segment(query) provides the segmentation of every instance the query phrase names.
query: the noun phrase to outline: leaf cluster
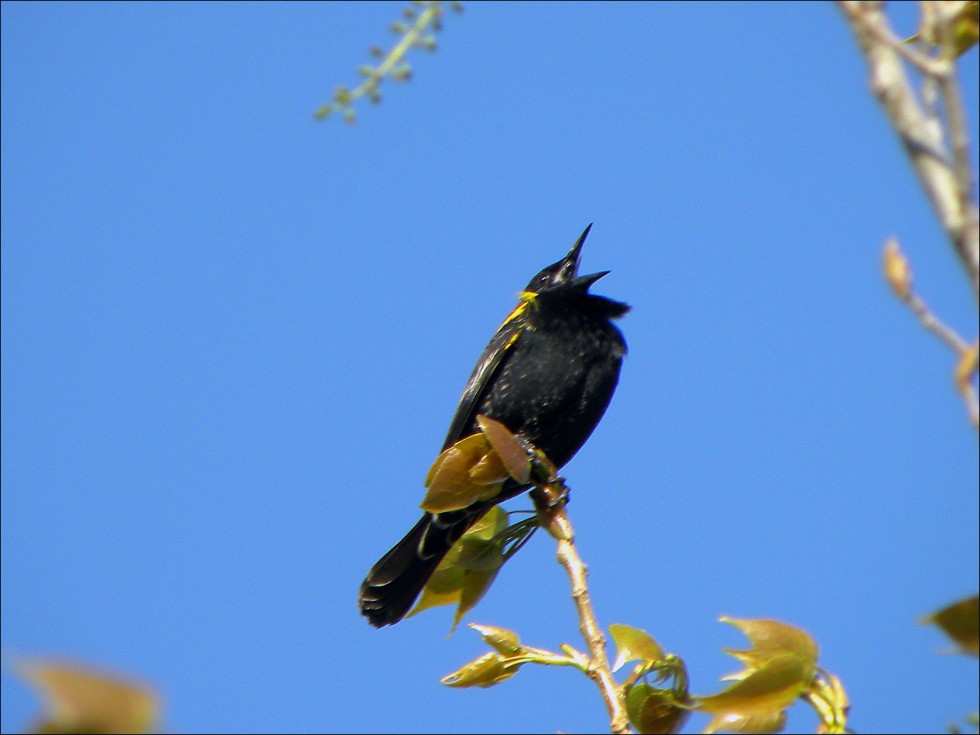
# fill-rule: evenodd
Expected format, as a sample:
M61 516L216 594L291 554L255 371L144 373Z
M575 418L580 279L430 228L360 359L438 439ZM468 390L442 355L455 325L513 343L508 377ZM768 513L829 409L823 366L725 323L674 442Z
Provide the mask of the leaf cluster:
M464 510L498 495L507 479L524 485L535 475L553 478L554 466L500 423L480 414L477 421L480 431L462 439L442 452L430 468L425 481L427 493L421 504L422 509L431 513L443 513ZM409 615L440 605L456 605L452 631L465 614L475 606L488 590L502 565L524 545L539 525L534 517L509 525L509 514L498 506L493 506L457 541L440 563L424 588L421 597Z
M786 710L798 700L808 701L820 715L822 732L845 732L849 704L840 680L818 668L818 647L806 631L779 621L721 618L741 630L753 645L747 649L727 649L745 668L724 678L732 683L719 692L705 696L690 694L685 664L679 656L667 652L645 631L618 623L608 629L617 651L613 672L630 662L637 662L618 692L630 723L641 733L677 732L695 710L712 716L706 732L780 732L786 725ZM427 493L421 507L432 513L460 511L494 498L508 480L550 489L563 484L545 455L500 423L479 415L479 431L446 449L434 462L426 478ZM503 563L524 543L539 521L536 517L507 528L506 513L496 505L459 540L433 574L412 614L439 605L456 604L453 628L486 592ZM492 650L444 677L441 683L457 688L494 686L515 676L522 666L529 663L573 667L593 676L595 661L564 643L560 653L522 644L516 632L492 626L472 624Z
M610 625L609 632L617 650L614 671L631 662L637 662L622 686L629 722L640 733L677 733L693 712L703 712L713 717L704 732L733 732L776 733L785 727L787 709L799 700L813 705L821 721L820 732L845 733L849 703L840 679L817 666L818 647L803 629L775 620L721 618L746 634L753 647L743 650L725 649L742 663L745 669L723 678L731 683L720 691L706 696L689 693L686 667L681 657L664 651L663 647L643 630L620 624ZM491 687L514 676L524 663L573 666L587 673L590 661L566 644L561 647L564 655L522 645L515 632L488 626L472 625L494 649L443 678L442 683L456 687Z

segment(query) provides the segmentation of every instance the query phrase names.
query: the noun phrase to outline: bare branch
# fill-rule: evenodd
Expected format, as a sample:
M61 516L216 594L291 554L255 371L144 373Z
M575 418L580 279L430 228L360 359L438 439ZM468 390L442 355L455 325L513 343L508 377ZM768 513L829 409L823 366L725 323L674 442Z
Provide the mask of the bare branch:
M578 612L581 632L589 648L590 658L586 672L598 685L610 715L610 728L613 733L631 733L625 706L623 689L617 685L612 675L605 649L606 640L598 623L591 602L587 584L587 568L579 556L574 543L574 533L560 496L552 485L537 485L531 492L543 527L558 541L557 558L567 573L572 586L572 596ZM561 485L559 481L553 485Z
M971 199L974 189L974 182L970 161L969 138L955 60L957 53L952 23L945 18L940 18L936 24L940 37L944 59L948 61L946 74L935 75L942 91L950 133L950 143L953 155L955 172L959 183L960 205L962 212L968 212L972 204ZM942 13L942 5L937 3L937 11Z
M935 60L908 46L895 36L887 26L871 22L867 15L861 12L858 2L841 2L841 7L850 20L859 24L879 41L892 49L912 64L921 72L928 75L935 75L942 72L940 66Z
M853 0L842 0L839 4L851 27L869 67L871 88L881 103L904 147L935 211L968 276L976 299L980 299L980 229L977 206L973 200L972 177L962 171L969 159L965 117L954 68L955 60L945 54L924 64L922 54L913 55L893 34L880 2ZM931 124L909 80L902 63L905 57L938 83L943 91L947 118L951 127L953 152L948 151L944 143L941 129Z
M980 411L977 394L972 383L973 377L977 371L977 349L976 342L972 347L956 332L934 315L923 299L914 292L912 285L913 281L911 269L895 238L891 238L886 243L883 253L883 265L886 278L899 299L909 307L919 320L923 327L950 347L959 357L954 374L954 382L965 403L971 425L977 430Z

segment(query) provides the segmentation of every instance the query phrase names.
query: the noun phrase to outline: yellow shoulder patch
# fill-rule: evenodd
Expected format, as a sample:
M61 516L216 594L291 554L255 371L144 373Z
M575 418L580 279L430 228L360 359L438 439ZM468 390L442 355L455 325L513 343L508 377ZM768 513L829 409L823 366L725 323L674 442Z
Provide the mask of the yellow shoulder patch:
M523 314L527 307L528 302L522 299L518 304L504 320L500 326L503 327Z
M529 305L533 305L533 303L538 296L536 292L524 291L519 294L519 303L505 319L501 326L505 325L517 318L525 312Z
M508 324L518 318L525 313L529 306L533 306L538 294L528 291L524 291L519 294L519 302L516 306L504 320L501 325L501 329ZM507 341L501 348L505 350L513 345L524 329L518 329ZM529 329L529 324L524 326Z

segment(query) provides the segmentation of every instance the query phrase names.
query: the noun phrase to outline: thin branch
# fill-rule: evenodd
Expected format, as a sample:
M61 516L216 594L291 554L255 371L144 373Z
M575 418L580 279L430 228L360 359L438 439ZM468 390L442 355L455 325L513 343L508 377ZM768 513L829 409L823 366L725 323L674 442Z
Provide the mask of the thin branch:
M924 301L912 291L904 301L917 317L924 328L936 336L961 355L968 349L967 343L952 329L946 325L937 317L931 311Z
M971 199L974 189L974 182L970 161L969 138L955 60L956 56L956 44L951 23L942 18L937 24L941 37L943 56L946 60L947 72L936 77L943 95L950 135L955 171L959 182L960 204L963 215L966 216L971 206Z
M420 43L420 39L429 26L439 20L444 10L439 2L433 1L426 4L424 10L415 17L413 24L405 30L399 41L384 57L383 61L377 67L365 69L365 80L353 90L348 90L342 87L335 94L335 101L321 106L314 113L315 119L322 119L338 109L348 110L353 102L366 95L377 101L379 93L376 91L385 77L392 74L397 65L401 64L409 50Z
M913 49L905 44L893 34L888 28L870 21L855 2L841 2L840 5L843 11L852 22L859 23L869 33L875 36L878 41L887 45L925 74L934 76L943 72L941 65L935 60Z
M610 728L613 733L631 733L625 706L623 689L617 685L612 675L605 649L606 640L598 624L587 587L587 568L579 556L574 543L574 533L566 512L561 493L553 485L561 485L559 481L549 485L537 485L531 492L543 526L556 540L558 545L557 558L567 573L572 586L572 596L578 612L581 632L589 648L590 659L585 673L597 683L610 715Z
M931 125L909 81L902 63L902 58L909 58L908 50L894 37L880 2L852 0L840 0L839 5L848 21L869 66L871 88L883 107L901 141L922 185L970 280L976 299L980 300L980 230L977 207L972 202L973 191L963 188L968 178L957 174L957 154L948 152L942 140L942 131ZM952 59L934 59L923 71L951 91L955 82L949 70ZM947 101L947 119L959 126L966 117L958 94L954 93ZM959 145L964 152L965 123L957 130L953 148ZM911 62L923 69L921 60Z
M527 662L536 663L547 665L566 666L571 666L587 673L588 664L588 660L580 654L577 656L562 656L543 649L522 645L522 656ZM516 658L514 660L520 660Z
M917 295L913 289L912 271L907 259L899 247L897 240L890 238L886 243L883 253L883 266L886 279L899 299L909 307L925 329L937 337L953 350L959 358L954 373L954 382L958 391L964 400L971 425L976 429L980 428L980 408L976 391L973 386L973 377L977 372L977 344L970 345L954 330L941 321L929 308L923 299Z

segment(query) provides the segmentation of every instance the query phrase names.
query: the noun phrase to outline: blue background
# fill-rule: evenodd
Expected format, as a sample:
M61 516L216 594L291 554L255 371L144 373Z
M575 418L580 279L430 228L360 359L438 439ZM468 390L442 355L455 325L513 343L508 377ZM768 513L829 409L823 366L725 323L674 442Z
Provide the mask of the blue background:
M447 641L451 613L443 608L377 632L355 610L356 589L370 565L416 521L423 483L473 363L530 276L563 255L587 223L595 221L582 270L612 270L596 289L634 306L621 325L631 346L618 391L599 430L565 472L572 490L571 511L600 621L641 626L688 663L695 693L710 693L738 663L720 650L746 642L717 616L774 617L804 627L820 642L822 665L841 676L853 701L852 726L859 731L939 731L977 705L978 667L917 618L978 589L977 437L951 384L953 357L893 296L881 278L880 251L886 236L899 236L929 306L970 340L977 332L976 306L965 278L867 84L866 68L842 16L828 4L467 4L463 16L447 15L438 54L415 53L409 85L386 83L381 106L361 105L356 126L310 118L338 83L354 85L370 44L389 45L402 4L2 4L2 645L4 655L65 655L136 674L161 689L168 731L602 731L608 720L595 686L573 670L536 667L493 690L447 690L437 680L486 649L465 626ZM553 544L541 534L509 565L469 620L516 629L533 646L583 645ZM22 729L38 702L7 670L2 676L2 730ZM972 140L977 141L977 50L962 65ZM916 5L895 8L901 33L913 32ZM790 727L814 730L815 716L797 706Z

